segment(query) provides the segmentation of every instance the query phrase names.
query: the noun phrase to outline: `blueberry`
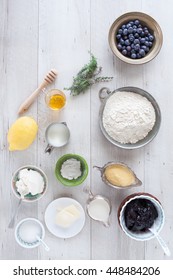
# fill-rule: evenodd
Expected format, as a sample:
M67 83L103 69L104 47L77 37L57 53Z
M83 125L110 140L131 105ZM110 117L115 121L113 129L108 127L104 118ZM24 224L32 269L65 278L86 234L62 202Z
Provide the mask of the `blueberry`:
M142 37L146 36L145 35L144 31L142 31L140 35Z
M144 30L145 35L148 35L149 33L148 29Z
M149 42L147 41L145 41L145 46L149 47L147 46L149 46Z
M141 44L144 44L145 42L145 38L141 38L140 41Z
M128 29L128 33L130 34L134 32L133 31L134 29L130 26Z
M129 41L132 42L133 42L135 38L134 38L133 34L130 38L129 36Z
M140 49L140 45L138 44L137 43L134 47L134 50L138 51Z
M118 31L118 34L122 34L123 32L124 31L120 28Z
M122 27L120 28L125 29L126 27L126 25L122 25Z
M136 55L136 56L138 59L142 57L138 52Z
M123 35L127 35L128 33L128 29L126 27L123 31Z
M118 41L121 37L121 34L117 34L117 36L116 37Z
M150 35L149 37L149 41L151 41L151 43L154 39L154 36Z
M124 40L128 39L128 36L124 36L123 40L124 38Z
M135 20L135 25L139 26L138 25L140 24L139 20Z
M147 47L144 45L142 45L141 48L141 50L142 48L145 52Z
M122 50L122 45L120 44L117 45L118 50Z
M129 22L126 26L127 29L131 27L131 24Z
M134 53L132 53L131 56L132 59L136 59L136 54Z
M134 44L139 44L140 43L139 39L135 39L134 42Z
M137 26L140 28L142 28L142 25L140 24Z
M131 55L130 51L128 51L127 54L128 57L132 56Z
M133 43L132 42L131 47L133 50L135 45Z
M131 26L134 25L134 21L130 21L129 24L131 24Z
M135 33L134 36L135 38L139 38L139 34L137 33Z
M129 53L131 50L131 46L127 46L126 49Z
M152 47L153 43L151 42L149 42L149 47Z
M127 54L127 50L124 49L122 52L122 54L126 56Z
M142 28L138 26L140 28L137 28L137 33L140 34L141 34L143 30L142 29Z
M133 48L131 51L131 54L136 54L136 52Z
M125 50L127 48L124 46L122 46L122 50Z
M133 34L137 33L137 29L133 29Z
M145 38L146 41L149 41L149 37L147 35Z
M130 45L130 41L128 40L129 39L125 40L125 45L128 46Z
M135 25L131 26L134 28L132 29L137 29L137 26Z
M124 43L125 43L123 39L121 37L120 42L121 43L119 44L124 45Z
M145 52L144 49L140 49L139 52L139 53L143 58L145 56Z
M146 47L145 52L148 53L149 51L149 47Z

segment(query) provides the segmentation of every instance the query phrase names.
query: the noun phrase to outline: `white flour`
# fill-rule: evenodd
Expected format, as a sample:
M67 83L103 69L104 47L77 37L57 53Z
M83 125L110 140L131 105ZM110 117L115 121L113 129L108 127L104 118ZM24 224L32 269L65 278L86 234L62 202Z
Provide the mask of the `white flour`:
M131 92L115 92L107 101L103 113L103 125L105 129L109 136L110 136L115 140L123 144L128 143L135 143L142 139L146 137L147 135L152 129L155 123L156 118L155 111L150 101L146 98L138 94Z

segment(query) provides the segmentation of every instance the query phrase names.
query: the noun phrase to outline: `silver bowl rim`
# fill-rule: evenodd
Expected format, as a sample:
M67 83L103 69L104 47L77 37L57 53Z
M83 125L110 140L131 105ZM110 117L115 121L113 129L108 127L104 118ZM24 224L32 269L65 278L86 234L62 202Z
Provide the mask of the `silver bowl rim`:
M146 145L152 141L154 139L158 132L161 124L161 113L160 108L154 97L146 91L140 88L131 86L126 86L128 87L124 87L118 88L109 94L108 95L105 99L102 99L102 103L100 107L99 114L99 122L101 130L106 139L111 143L116 146L120 148L130 150L140 148ZM123 144L117 141L116 141L111 137L108 134L104 128L102 120L103 116L103 112L107 101L112 95L120 91L122 91L133 92L147 98L151 103L154 108L156 116L156 120L153 128L148 134L146 137L133 144L127 143L129 144Z

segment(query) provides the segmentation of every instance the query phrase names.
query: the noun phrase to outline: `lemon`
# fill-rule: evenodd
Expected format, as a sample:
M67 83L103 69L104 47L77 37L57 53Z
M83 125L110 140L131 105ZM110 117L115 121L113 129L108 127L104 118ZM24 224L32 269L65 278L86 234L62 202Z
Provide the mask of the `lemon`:
M8 132L8 136L9 148L10 151L20 150L24 150L28 148L31 145L35 138L38 130L38 126L34 119L30 117L25 116L17 119L15 123L13 123Z

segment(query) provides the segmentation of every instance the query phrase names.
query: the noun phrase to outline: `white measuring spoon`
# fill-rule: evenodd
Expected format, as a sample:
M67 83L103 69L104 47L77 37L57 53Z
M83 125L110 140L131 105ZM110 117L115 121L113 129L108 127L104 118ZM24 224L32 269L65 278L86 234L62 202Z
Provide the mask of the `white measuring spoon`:
M41 241L41 243L44 247L46 251L49 251L50 249L46 243L37 235L36 236L37 239L40 243Z
M157 232L154 228L149 228L149 231L153 233L155 237L158 241L163 250L168 257L169 255L170 257L171 253L167 245L163 239L162 238Z

